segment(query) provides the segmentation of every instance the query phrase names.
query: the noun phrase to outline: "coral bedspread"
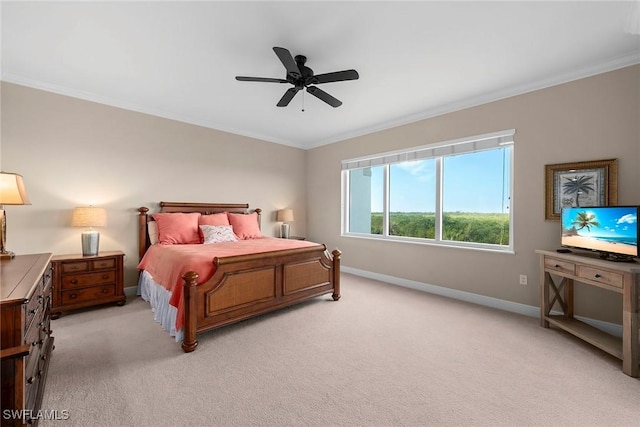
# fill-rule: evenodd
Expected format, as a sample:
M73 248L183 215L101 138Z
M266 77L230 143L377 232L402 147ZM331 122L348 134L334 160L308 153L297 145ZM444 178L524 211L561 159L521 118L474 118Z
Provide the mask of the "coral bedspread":
M172 294L168 303L177 308L176 330L182 329L184 320L183 281L182 276L189 271L195 271L199 274L198 284L205 282L214 274L215 270L213 259L229 256L253 254L319 245L316 243L298 240L264 237L262 238L212 244L152 245L147 251L138 266L138 270L144 270L151 274L155 282L166 288Z

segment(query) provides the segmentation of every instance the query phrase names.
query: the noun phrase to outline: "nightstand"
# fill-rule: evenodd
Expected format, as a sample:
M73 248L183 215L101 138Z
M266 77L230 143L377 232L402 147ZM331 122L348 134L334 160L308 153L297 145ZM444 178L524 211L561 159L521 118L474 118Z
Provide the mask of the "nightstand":
M124 253L120 251L113 251L109 252L100 252L97 256L67 255L61 255L52 257L53 277L53 292L52 319L57 319L63 311L67 311L110 303L116 303L121 306L126 303L123 284L124 280L123 266L124 262Z

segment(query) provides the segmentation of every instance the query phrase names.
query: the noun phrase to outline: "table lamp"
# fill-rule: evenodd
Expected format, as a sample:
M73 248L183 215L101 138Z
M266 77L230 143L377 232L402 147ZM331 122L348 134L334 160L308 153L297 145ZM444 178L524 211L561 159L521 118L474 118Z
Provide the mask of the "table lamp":
M72 226L77 227L87 227L87 230L83 231L81 239L82 241L82 250L83 256L97 256L99 251L99 239L100 235L98 231L92 229L95 227L102 227L106 226L106 210L103 208L90 206L86 207L76 207L73 212L72 221Z
M6 213L3 207L5 205L30 205L23 182L21 175L14 173L4 172L0 172L0 255L0 259L13 258L16 254L6 249Z
M292 209L283 209L277 211L277 221L282 222L281 229L281 238L289 238L290 232L290 225L287 223L294 221L294 217Z

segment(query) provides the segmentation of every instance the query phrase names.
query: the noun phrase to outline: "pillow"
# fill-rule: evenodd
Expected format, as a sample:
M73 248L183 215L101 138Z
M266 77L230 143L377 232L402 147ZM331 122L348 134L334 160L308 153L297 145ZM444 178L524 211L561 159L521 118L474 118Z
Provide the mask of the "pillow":
M204 238L204 244L218 243L225 242L236 242L237 240L233 230L232 226L228 225L223 225L219 226L215 225L200 225L201 232Z
M239 214L229 213L228 216L229 222L233 228L235 235L242 240L259 238L263 237L259 228L258 220L258 216L256 212L249 214Z
M197 244L201 243L199 232L198 221L201 213L157 213L152 215L157 224L158 234L158 240L160 244Z
M158 241L158 234L157 223L154 221L150 221L147 223L148 233L151 246L152 245L157 243Z
M199 219L199 225L210 225L219 226L230 225L226 211L221 213L213 214L201 215Z

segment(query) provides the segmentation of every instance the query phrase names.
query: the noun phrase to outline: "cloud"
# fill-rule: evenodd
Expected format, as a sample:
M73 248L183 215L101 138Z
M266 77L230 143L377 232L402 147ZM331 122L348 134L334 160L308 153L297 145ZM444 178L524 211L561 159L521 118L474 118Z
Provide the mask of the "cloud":
M637 222L637 216L634 214L627 214L618 219L617 224L625 223L632 224Z

